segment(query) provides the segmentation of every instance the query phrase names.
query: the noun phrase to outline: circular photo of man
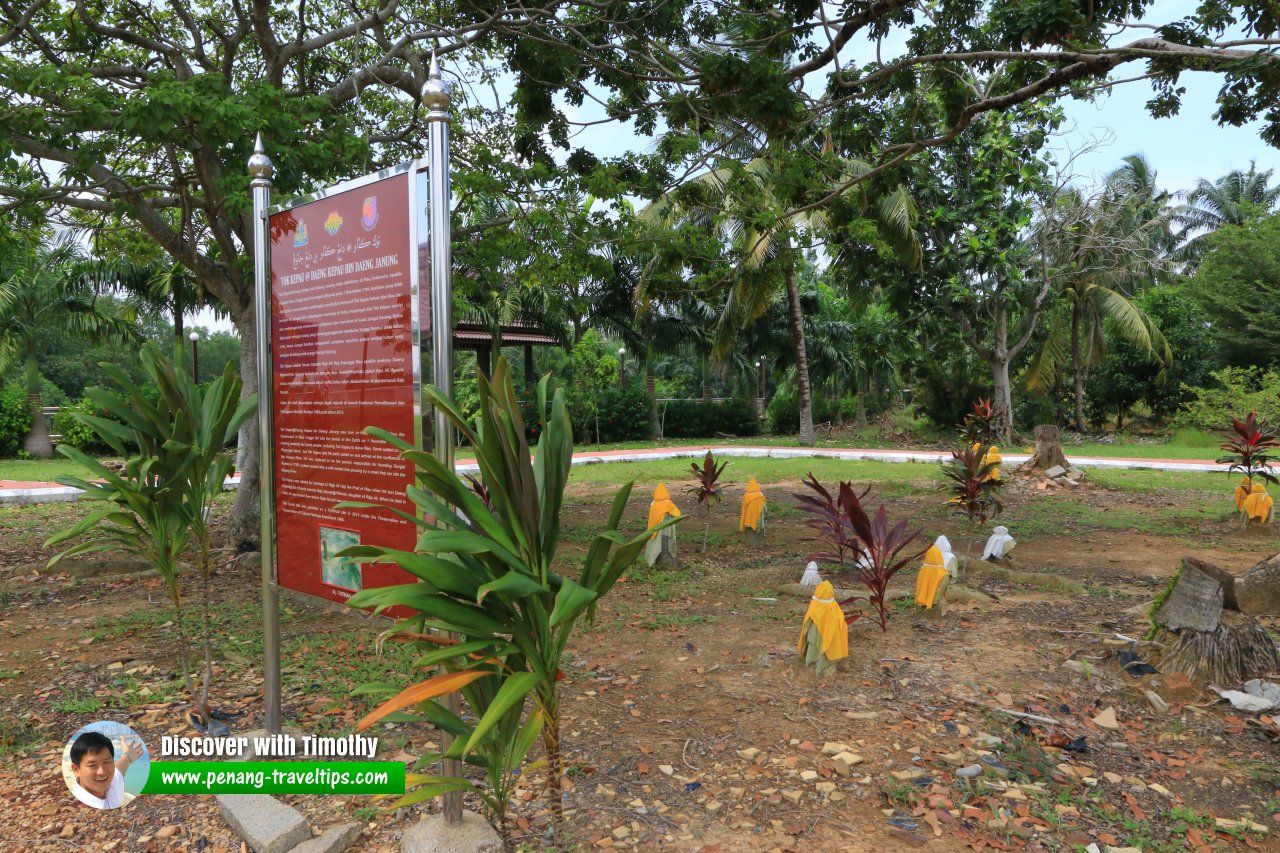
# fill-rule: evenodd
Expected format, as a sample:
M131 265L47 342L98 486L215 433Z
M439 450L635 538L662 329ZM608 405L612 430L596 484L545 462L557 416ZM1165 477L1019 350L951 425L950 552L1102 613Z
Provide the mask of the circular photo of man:
M150 769L150 760L147 748L137 733L125 724L105 720L92 723L76 731L63 750L62 774L72 794L84 804L97 809L116 809L132 801L144 788Z

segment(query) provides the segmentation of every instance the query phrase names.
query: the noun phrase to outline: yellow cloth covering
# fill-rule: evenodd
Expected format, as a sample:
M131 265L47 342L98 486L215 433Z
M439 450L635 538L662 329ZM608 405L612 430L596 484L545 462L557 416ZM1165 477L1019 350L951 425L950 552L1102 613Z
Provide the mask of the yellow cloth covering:
M835 599L834 589L830 581L823 581L816 588L802 625L797 650L804 653L805 633L808 625L811 621L817 629L822 641L822 651L827 660L833 661L848 657L848 625L839 604Z
M1251 483L1250 478L1246 477L1241 480L1234 493L1235 504L1238 511L1243 511L1245 502L1251 492Z
M1002 462L1002 457L997 446L993 445L988 448L983 460L984 466L991 464L999 466ZM995 467L991 472L986 479L989 480L1000 480L1000 472L999 467Z
M766 506L765 498L756 479L752 477L749 481L743 497L740 520L740 531L750 530L759 531L761 517Z
M665 484L659 484L655 490L654 497L650 507L647 528L654 528L669 516L681 516L681 512L672 500Z
M929 548L925 556L925 562L918 575L916 589L916 604L922 607L931 608L935 605L942 582L949 577L942 552L935 544Z
M1267 493L1262 483L1254 483L1250 494L1243 503L1243 510L1251 521L1256 521L1262 524L1267 524L1270 519L1274 502L1272 497Z

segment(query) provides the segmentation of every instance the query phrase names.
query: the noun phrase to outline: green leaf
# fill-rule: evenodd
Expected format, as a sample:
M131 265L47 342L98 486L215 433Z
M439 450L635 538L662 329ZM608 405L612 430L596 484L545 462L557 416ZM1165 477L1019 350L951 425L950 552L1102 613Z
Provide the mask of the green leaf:
M526 576L515 571L510 571L495 580L481 586L477 593L476 600L477 604L483 603L485 597L491 593L496 592L503 598L526 598L530 596L550 592L547 587Z
M473 751L504 715L521 705L528 693L542 681L541 675L524 671L505 678L502 685L494 699L476 725L463 750L465 752Z
M549 626L553 628L572 620L585 608L597 599L597 593L565 577L556 598L549 622Z

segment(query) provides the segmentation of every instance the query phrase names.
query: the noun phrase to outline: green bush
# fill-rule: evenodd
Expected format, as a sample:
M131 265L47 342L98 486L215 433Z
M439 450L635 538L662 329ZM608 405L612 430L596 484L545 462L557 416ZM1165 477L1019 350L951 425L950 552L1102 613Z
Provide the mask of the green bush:
M799 405L798 394L793 389L776 394L769 403L766 414L766 419L769 433L776 435L796 435L799 431ZM837 401L818 396L812 402L814 425L835 421Z
M593 444L597 442L597 429L600 444L646 439L650 432L648 399L641 384L632 382L623 387L616 384L593 390L579 386L569 389L568 402L577 442L581 444Z
M754 404L749 400L733 399L714 403L705 403L700 400L678 400L662 405L661 411L664 438L712 438L718 435L751 436L759 434L759 421L755 414Z
M0 388L0 457L12 457L18 452L31 425L31 411L25 391L21 385L12 383Z
M86 397L72 406L65 407L52 418L52 431L60 436L58 444L69 446L90 455L102 455L110 452L110 448L94 429L75 416L78 414L99 417L108 417L107 413Z
M1280 370L1266 370L1257 367L1251 368L1228 367L1213 373L1214 385L1202 388L1184 387L1184 391L1190 396L1176 420L1177 426L1211 431L1229 429L1232 418L1243 418L1250 412L1256 412L1261 420L1270 423L1280 423Z

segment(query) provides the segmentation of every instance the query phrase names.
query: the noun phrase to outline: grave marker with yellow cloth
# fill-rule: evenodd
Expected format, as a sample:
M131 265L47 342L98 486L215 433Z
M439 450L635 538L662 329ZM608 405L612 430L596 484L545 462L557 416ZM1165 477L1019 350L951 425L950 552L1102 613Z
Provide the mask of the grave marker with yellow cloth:
M659 525L669 516L681 516L681 512L672 500L666 485L661 483L656 487L649 511L647 527L651 529Z
M1238 511L1243 512L1245 502L1251 493L1252 489L1252 480L1248 477L1243 477L1234 492L1234 500Z
M763 528L766 511L766 503L765 498L755 477L751 477L743 497L740 520L740 531L750 531L761 532Z
M950 578L943 553L936 544L927 550L924 560L924 564L918 573L916 588L916 604L925 608L932 608L941 601L945 593L946 585Z
M831 582L823 581L816 588L803 622L798 643L798 649L806 666L813 666L820 675L834 669L837 661L848 656L848 624L837 600Z
M1263 483L1254 483L1250 493L1243 503L1243 510L1249 523L1256 522L1264 526L1270 522L1274 503L1273 498L1267 493Z
M646 562L651 567L659 564L666 565L678 565L676 549L676 536L675 525L671 525L652 535L645 549ZM680 517L682 513L672 500L665 484L659 484L655 490L648 517L648 528L654 528L670 517Z

